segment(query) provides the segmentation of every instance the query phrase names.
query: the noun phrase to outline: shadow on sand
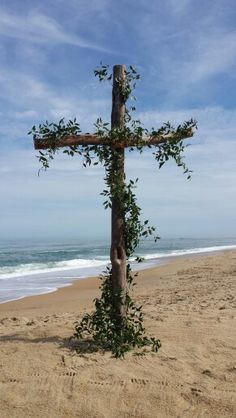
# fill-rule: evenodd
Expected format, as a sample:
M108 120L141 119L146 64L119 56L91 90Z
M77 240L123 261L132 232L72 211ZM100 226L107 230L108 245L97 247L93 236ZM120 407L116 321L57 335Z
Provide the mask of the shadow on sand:
M79 340L73 337L67 338L63 338L59 336L52 336L44 337L30 338L24 337L18 334L13 334L11 335L0 336L0 342L21 342L29 344L43 344L52 343L56 344L60 348L66 348L71 351L73 351L80 355L81 354L87 354L96 352L102 349L96 345L93 341L89 339Z

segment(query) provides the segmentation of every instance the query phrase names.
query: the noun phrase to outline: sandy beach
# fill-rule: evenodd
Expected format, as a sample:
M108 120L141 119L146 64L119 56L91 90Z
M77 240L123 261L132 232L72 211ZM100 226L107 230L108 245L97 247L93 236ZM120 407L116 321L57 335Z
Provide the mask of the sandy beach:
M236 251L230 251L223 253L185 259L178 259L156 268L140 272L137 282L135 297L138 303L143 305L147 334L161 339L162 347L158 354L149 352L142 358L129 353L123 361L112 358L110 353L101 352L76 354L74 349L77 342L68 340L73 333L74 322L93 308L93 298L99 295L99 282L97 278L84 279L50 294L25 298L14 302L0 304L0 418L7 418L129 418L235 418L236 412Z

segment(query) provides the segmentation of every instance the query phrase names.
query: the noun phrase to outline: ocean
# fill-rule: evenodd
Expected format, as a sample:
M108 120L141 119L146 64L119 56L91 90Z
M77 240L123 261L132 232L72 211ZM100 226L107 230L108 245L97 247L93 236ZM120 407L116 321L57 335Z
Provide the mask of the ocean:
M74 240L62 241L41 242L29 241L8 241L0 242L0 303L21 298L28 296L52 292L61 287L70 285L76 279L99 275L109 263L109 252L110 242L103 240L92 241ZM154 266L159 264L169 257L220 251L230 249L236 249L236 238L203 239L177 238L173 239L161 239L156 243L152 240L145 240L141 242L136 254L145 258L143 263L137 264L132 258L132 264L134 269L142 269Z

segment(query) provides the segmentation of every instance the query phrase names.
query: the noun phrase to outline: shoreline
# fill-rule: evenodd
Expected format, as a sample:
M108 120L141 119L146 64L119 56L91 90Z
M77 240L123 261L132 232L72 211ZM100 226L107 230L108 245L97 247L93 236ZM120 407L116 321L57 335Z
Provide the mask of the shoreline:
M54 303L58 306L58 301L63 304L63 299L66 303L70 298L74 301L73 294L80 292L91 293L94 295L93 300L85 299L90 309L94 306L93 301L94 298L99 296L100 292L99 289L100 281L99 276L91 276L89 277L84 277L74 280L70 283L65 285L50 292L45 292L45 293L26 296L16 299L0 303L0 317L2 312L7 311L15 310L20 312L23 309L32 309L36 310L40 309L40 303L42 307L46 306L51 310ZM217 257L223 254L232 253L236 254L236 250L229 249L231 250L222 250L206 253L195 253L195 254L166 257L161 263L155 266L144 269L140 269L138 272L139 274L136 279L137 286L143 285L143 281L147 281L149 275L153 276L154 273L158 277L167 271L173 271L177 269L181 266L196 259L202 259L210 257ZM80 294L75 297L80 299Z
M165 256L162 258L156 260L158 260L157 264L153 264L150 268L150 266L138 269L139 270L133 270L134 273L138 272L139 274L144 271L148 271L150 270L157 269L162 266L176 261L177 260L189 260L200 257L205 257L213 255L216 255L229 252L236 251L236 249L228 248L230 249L222 249L210 251L205 251L187 254ZM76 278L69 283L66 283L61 286L45 292L32 295L25 295L18 298L0 302L0 313L1 311L1 306L6 304L13 303L29 298L39 297L47 295L53 293L55 293L62 289L73 286L75 283L86 280L91 279L99 279L99 274L97 275L87 276L83 276L79 278ZM149 262L149 260L146 261Z

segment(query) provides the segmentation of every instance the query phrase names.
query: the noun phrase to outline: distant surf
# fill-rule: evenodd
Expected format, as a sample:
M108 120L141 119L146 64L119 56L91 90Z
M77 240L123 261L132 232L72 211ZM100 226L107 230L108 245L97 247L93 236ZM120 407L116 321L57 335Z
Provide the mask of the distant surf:
M178 250L172 251L164 253L146 254L145 259L161 258L172 257L182 256L187 255L204 253L208 253L217 251L221 251L233 249L236 249L236 245L226 245L222 246L216 246L201 248L197 248Z

